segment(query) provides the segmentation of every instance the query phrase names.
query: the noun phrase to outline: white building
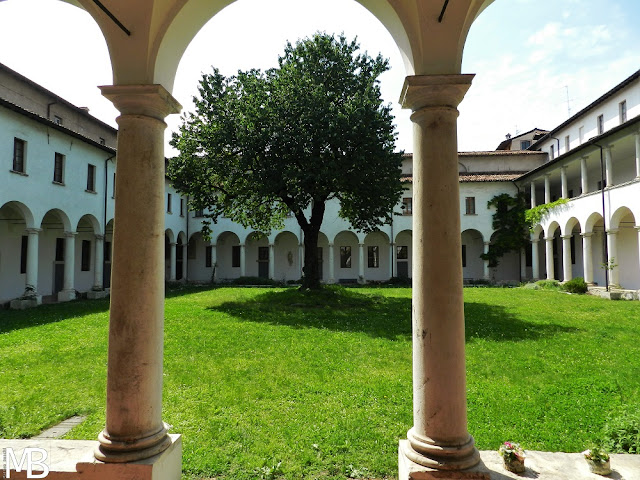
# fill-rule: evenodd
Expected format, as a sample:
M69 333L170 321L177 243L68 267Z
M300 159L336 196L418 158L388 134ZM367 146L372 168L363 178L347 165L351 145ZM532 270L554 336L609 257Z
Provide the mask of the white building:
M535 129L504 141L495 152L468 152L459 154L460 196L463 276L466 281L486 280L504 282L538 278L568 279L579 275L602 286L606 283L603 262L603 224L607 228L609 257L616 266L610 273L610 284L640 290L638 240L640 153L640 71L551 132ZM14 307L41 302L42 296L63 302L85 293L90 297L104 296L109 289L116 161L116 130L8 68L0 64L0 148L5 166L0 189L0 304L28 295L28 301L14 302ZM223 217L213 226L211 241L203 239L199 212L187 212L187 201L165 182L165 278L169 281L224 281L247 276L268 278L285 282L302 278L303 235L294 217L286 219L284 229L263 237ZM338 216L338 202L328 204L318 244L322 282L380 282L395 277L412 277L412 155L403 160L403 179L407 188L392 223L369 235L353 231L349 223ZM507 254L493 270L479 256L488 250L493 237L492 211L486 203L500 193L515 194L519 189L532 190L533 205L564 197L571 201L554 211L533 231L533 251ZM601 144L606 172L605 211L602 215L602 191L600 187L600 149Z
M532 237L532 277L565 280L581 275L587 282L633 290L640 289L639 237L640 233L640 71L638 71L537 141L532 147L548 154L548 162L528 172L516 181L520 188L529 191L532 207L562 198L568 201L549 212L535 228Z

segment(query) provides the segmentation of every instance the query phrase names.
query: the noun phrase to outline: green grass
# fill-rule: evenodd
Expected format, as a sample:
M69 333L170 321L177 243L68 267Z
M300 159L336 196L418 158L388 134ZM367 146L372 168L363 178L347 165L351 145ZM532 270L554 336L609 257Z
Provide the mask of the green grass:
M183 436L183 470L186 478L248 479L259 478L310 478L327 479L396 477L397 442L412 425L410 288L338 288L313 295L289 289L193 289L170 292L166 305L163 419ZM527 450L580 451L600 439L606 418L640 410L640 311L637 302L612 302L593 297L519 289L465 289L467 348L469 427L480 449L496 449L505 440L519 441ZM74 414L88 414L88 419L70 433L69 438L95 439L104 424L108 307L107 301L81 301L18 312L0 310L0 438L28 437Z

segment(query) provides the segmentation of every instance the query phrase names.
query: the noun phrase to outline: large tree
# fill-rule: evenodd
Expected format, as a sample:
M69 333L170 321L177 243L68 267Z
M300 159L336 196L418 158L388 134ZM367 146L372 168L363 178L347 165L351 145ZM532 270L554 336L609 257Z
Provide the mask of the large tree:
M318 237L327 202L336 198L340 203L340 215L349 221L356 230L371 231L388 222L403 190L400 179L402 152L394 152L396 135L389 106L382 103L378 77L389 68L387 60L360 53L358 42L322 33L293 44L288 43L276 67L266 71L252 70L225 78L215 67L212 73L203 75L198 87L199 97L194 97L195 111L183 116L179 132L173 134L171 143L180 153L170 161L168 173L175 188L188 197L191 210L203 210L207 218L203 230L206 237L210 234L209 220L214 222L222 215L264 234L283 226L286 215L292 212L304 234L303 288L319 288L320 284L317 256Z

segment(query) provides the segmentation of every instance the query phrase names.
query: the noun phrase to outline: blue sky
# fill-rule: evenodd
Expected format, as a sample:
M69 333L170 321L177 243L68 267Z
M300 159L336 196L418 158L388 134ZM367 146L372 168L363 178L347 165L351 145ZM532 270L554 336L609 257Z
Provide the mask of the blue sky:
M478 19L470 30L463 59L463 73L476 73L474 83L460 107L459 150L493 150L508 132L513 135L536 127L552 128L580 109L640 68L640 2L633 0L496 0ZM320 30L357 36L363 49L374 55L380 52L390 59L392 68L381 78L384 101L396 105L405 74L399 51L383 26L354 0L238 0L209 22L196 37L183 57L176 79L174 95L187 109L201 73L215 65L226 74L234 74L238 69L267 68L274 65L287 40L292 41ZM97 27L85 12L57 0L7 0L0 3L0 61L79 106L88 106L95 116L114 126L117 112L100 94L96 86L112 83L107 49ZM412 152L411 125L406 111L395 108L399 148ZM169 129L176 127L179 118L168 118Z

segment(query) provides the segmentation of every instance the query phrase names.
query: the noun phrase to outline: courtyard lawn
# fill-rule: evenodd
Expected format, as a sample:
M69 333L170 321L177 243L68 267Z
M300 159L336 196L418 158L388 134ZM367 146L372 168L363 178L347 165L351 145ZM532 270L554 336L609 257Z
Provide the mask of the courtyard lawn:
M412 425L410 289L339 288L316 295L306 295L292 289L188 288L170 293L166 303L164 397L164 420L183 436L183 471L186 478L247 479L296 479L395 478L398 441ZM465 289L466 309L469 428L480 449L496 449L505 440L517 441L530 450L580 451L602 438L602 427L608 418L640 410L640 308L637 302L612 302L593 297L519 289ZM94 440L104 424L104 414L108 317L107 301L80 301L25 311L0 311L0 438L30 437L74 414L88 414L88 419L67 436Z

